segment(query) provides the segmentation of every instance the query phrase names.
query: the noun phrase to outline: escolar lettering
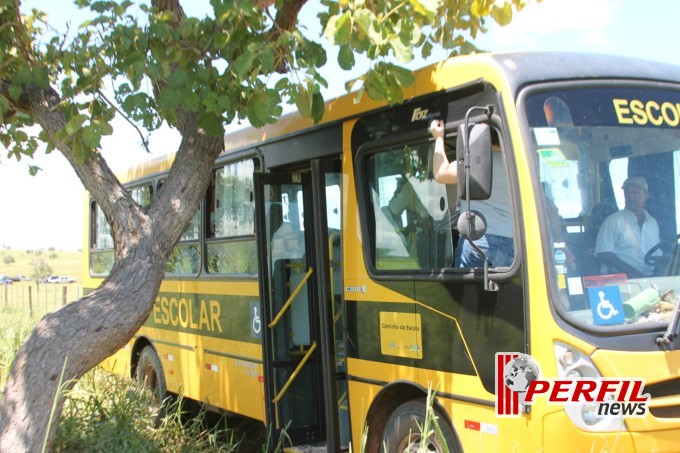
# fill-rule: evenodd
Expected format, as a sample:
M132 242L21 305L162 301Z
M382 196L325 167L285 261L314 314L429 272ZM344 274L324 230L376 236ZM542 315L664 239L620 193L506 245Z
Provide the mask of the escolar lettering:
M198 308L198 315L197 319L194 307L194 300L182 298L178 299L174 297L157 297L152 314L154 323L161 325L171 325L175 327L179 326L196 330L204 330L212 332L222 332L222 327L219 319L221 311L220 303L215 300L206 301L201 299Z
M656 101L652 100L644 102L636 99L631 100L623 99L613 99L613 103L619 124L630 124L659 126L666 125L672 127L677 127L680 123L680 103L664 102L660 103Z

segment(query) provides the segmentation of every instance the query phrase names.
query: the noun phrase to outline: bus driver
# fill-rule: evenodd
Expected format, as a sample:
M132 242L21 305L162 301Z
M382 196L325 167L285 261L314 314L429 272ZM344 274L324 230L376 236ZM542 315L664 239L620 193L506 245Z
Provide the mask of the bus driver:
M644 207L649 196L647 182L643 177L635 176L624 180L623 187L625 204L623 209L608 216L601 225L598 235L594 252L603 264L603 271L611 273L622 272L631 277L651 276L654 270L653 266L646 264L644 258L647 252L660 241L658 222L648 213Z

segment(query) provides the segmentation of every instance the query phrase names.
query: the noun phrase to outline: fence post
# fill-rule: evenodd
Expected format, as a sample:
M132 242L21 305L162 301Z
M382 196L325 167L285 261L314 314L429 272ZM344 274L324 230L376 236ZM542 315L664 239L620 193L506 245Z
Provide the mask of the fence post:
M4 293L5 300L5 304L8 308L9 305L8 298L8 286L10 285L5 285L5 295Z
M29 317L33 318L33 313L32 294L32 286L29 286L28 296L29 308ZM36 292L38 295L38 290L36 285Z
M67 302L67 286L63 286L62 297L62 306L65 306Z

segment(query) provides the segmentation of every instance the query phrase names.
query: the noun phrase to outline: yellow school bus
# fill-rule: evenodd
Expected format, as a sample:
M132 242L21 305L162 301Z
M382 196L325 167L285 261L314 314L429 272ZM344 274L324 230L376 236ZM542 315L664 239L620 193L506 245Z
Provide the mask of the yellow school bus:
M278 434L283 429L295 445L325 444L328 451L357 450L393 452L424 445L430 451L556 451L680 451L680 341L678 335L680 280L680 67L610 56L559 53L460 56L419 71L402 104L390 106L350 95L328 102L323 121L317 126L293 113L267 128L241 130L225 137L226 151L217 159L207 196L167 262L167 273L146 324L127 345L103 364L106 368L148 384L161 393L180 393L213 409L259 419ZM88 202L83 286L96 288L114 263L110 230L95 201ZM124 179L139 204L149 203L170 168L172 155L131 169ZM433 139L428 129L434 118L446 124L445 152L458 171L458 184L441 184L433 178ZM645 398L627 400L626 392L569 393L564 385L587 380L643 390ZM429 406L440 428L432 437L419 430ZM539 381L556 391L527 399Z

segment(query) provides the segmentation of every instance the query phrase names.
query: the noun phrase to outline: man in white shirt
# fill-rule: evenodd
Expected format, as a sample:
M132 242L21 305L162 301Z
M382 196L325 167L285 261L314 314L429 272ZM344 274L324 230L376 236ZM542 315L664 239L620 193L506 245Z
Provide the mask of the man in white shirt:
M644 255L655 245L659 243L659 227L657 221L643 208L649 196L647 182L643 177L636 176L627 178L623 185L625 208L606 218L600 227L594 252L609 273L622 272L631 277L643 277L652 275L654 268L644 262Z

